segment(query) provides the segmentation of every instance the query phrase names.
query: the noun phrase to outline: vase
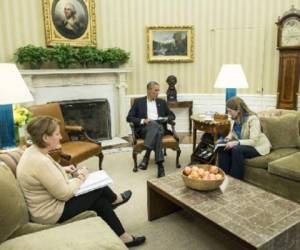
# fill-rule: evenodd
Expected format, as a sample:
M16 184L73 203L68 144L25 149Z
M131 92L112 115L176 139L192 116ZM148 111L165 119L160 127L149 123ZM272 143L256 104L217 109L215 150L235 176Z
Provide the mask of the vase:
M25 143L26 138L24 137L26 137L25 132L25 126L18 127L16 126L14 127L15 135L15 139L16 145L24 145Z
M18 126L14 126L15 141L15 143L17 146L20 142L19 127Z

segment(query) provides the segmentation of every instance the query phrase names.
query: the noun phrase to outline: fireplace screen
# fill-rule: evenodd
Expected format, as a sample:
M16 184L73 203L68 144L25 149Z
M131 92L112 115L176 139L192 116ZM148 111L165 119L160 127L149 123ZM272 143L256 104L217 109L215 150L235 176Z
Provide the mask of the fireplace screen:
M111 139L111 129L110 112L110 108L109 103L107 99L89 99L85 100L81 100L61 101L60 104L66 125L80 125L84 128L88 135L90 137L96 140L100 140ZM78 140L82 139L78 133L74 133L70 134L71 140Z

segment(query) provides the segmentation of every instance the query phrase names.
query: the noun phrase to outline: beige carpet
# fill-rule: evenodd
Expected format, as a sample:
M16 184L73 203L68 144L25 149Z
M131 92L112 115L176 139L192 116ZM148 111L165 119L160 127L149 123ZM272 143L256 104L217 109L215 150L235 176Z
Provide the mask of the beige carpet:
M195 220L189 213L182 211L173 214L156 220L151 222L147 221L147 204L146 181L152 178L156 178L157 170L153 160L153 153L151 156L151 160L147 171L140 171L136 173L132 172L133 162L129 148L123 148L123 152L116 150L109 150L105 152L103 167L114 181L112 188L117 192L121 192L130 188L134 192L130 201L117 209L116 211L126 230L133 234L144 234L147 238L147 243L135 249L160 250L166 249L171 250L197 250L240 249L233 241L200 220ZM175 152L169 150L165 162L166 174L170 173L176 170L175 165ZM181 145L182 153L180 159L180 163L184 166L189 162L192 149L191 145ZM80 164L88 167L92 171L97 169L97 158L92 158Z

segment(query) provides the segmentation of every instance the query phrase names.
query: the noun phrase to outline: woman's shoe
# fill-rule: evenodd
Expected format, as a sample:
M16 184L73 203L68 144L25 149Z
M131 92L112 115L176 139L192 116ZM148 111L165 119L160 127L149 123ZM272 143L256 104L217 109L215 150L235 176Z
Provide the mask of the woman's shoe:
M131 247L138 246L144 243L146 239L146 237L144 236L132 236L133 238L133 240L129 242L128 242L124 244L128 247Z
M132 195L132 191L130 190L128 190L126 191L122 193L121 192L121 196L123 200L120 202L116 204L112 204L113 209L114 209L121 205L125 203L130 199Z

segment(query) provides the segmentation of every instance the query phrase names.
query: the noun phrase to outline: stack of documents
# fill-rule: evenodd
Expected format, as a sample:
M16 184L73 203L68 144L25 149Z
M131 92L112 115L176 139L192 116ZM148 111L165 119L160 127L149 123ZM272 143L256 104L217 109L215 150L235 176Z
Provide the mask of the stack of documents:
M98 189L113 183L112 179L110 178L104 170L98 170L100 171L93 172L89 174L86 180L82 184L79 189L75 194L75 196L76 196L87 193L96 189Z

